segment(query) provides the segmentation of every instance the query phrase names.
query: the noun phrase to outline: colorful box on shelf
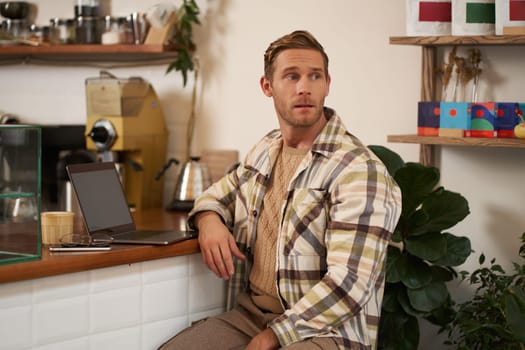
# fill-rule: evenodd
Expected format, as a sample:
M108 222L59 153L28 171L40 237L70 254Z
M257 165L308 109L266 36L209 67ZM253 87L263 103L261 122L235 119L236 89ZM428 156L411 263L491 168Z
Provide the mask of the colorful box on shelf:
M517 124L519 124L520 120L517 114L519 110L523 111L524 104L510 102L502 102L500 103L496 103L495 112L495 120L494 125L496 132L496 137L501 138L514 138L515 136L514 129Z
M471 103L470 124L470 129L466 131L465 136L468 137L473 137L492 138L496 136L495 127L495 103L491 102L483 102L479 103Z
M435 0L431 1L415 0L406 0L406 31L408 36L429 35L450 35L451 33L452 4L450 0Z
M496 16L495 31L496 35L525 35L525 1L521 0L498 0L496 3Z
M440 119L440 102L418 102L418 135L423 136L438 136L439 127Z
M440 102L440 123L439 136L459 137L463 137L466 131L470 129L471 123L470 111L471 109L471 103L467 102Z
M491 35L495 34L495 0L454 0L452 3L452 24L451 29L452 35Z
M417 135L422 136L470 137L485 138L492 138L496 137L505 138L515 138L514 129L520 122L518 114L524 115L525 109L525 103L509 102L481 102L477 103L463 102L418 102L418 114Z

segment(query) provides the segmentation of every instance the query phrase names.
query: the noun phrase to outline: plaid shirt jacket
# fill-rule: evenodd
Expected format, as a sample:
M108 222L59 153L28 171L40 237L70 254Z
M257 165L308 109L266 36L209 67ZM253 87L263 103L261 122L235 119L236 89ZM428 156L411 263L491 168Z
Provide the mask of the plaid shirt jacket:
M277 248L276 264L278 293L285 312L269 324L283 346L316 336L332 336L342 349L370 349L375 347L384 286L387 247L401 212L401 191L377 157L356 138L346 130L340 118L330 108L324 108L328 122L297 169L289 185L286 200L282 203ZM241 165L214 184L197 199L188 220L191 227L195 213L208 210L217 212L233 234L240 249L248 257L245 261L235 260L235 273L230 280L228 290L228 308L232 307L238 293L249 290L248 280L252 260L250 256L256 237L257 220L272 169L282 143L281 131L273 130L250 150Z

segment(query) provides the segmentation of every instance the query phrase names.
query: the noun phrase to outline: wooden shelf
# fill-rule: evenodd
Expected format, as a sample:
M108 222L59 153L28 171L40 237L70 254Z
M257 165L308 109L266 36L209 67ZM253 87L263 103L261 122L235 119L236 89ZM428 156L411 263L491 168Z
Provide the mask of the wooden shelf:
M30 60L55 61L65 60L78 62L79 61L91 62L95 61L112 62L124 62L146 60L162 60L175 58L178 55L173 46L157 45L126 45L122 44L112 45L99 45L95 44L83 45L41 45L37 46L23 45L0 46L0 61L26 61Z
M525 35L488 35L486 36L394 36L390 37L390 44L397 45L409 45L430 46L465 45L465 46L472 45L521 45L525 44Z
M60 54L72 55L95 54L113 54L130 53L141 54L145 53L150 54L155 54L173 53L175 48L163 45L126 45L122 44L112 45L107 45L87 44L85 45L40 45L38 46L22 45L0 46L0 55L37 55Z
M387 142L402 143L408 143L426 145L437 145L460 146L498 147L511 148L525 148L525 139L499 138L475 138L467 137L463 138L430 136L406 135L387 135Z
M525 45L525 35L491 35L469 36L455 36L449 35L445 36L391 36L388 42L393 45L410 45L421 46L422 58L421 91L420 101L436 101L436 79L435 74L436 60L438 47L443 46L475 46L479 45L490 46L514 46ZM430 136L406 135L387 135L387 142L420 144L420 162L426 165L436 166L437 162L435 158L435 150L442 146L498 147L501 148L525 148L525 139L495 138L462 138Z

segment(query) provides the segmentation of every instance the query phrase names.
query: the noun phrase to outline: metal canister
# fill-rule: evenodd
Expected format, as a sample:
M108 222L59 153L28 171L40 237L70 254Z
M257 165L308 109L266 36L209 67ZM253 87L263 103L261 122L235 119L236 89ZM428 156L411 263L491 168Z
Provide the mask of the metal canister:
M81 16L76 18L76 44L99 44L101 35L101 18L97 17L83 17Z
M26 38L28 34L30 25L26 19L7 19L2 22L2 30L3 30L10 34L15 38Z
M75 0L74 3L74 9L75 17L96 17L100 16L100 10L99 1L97 0Z

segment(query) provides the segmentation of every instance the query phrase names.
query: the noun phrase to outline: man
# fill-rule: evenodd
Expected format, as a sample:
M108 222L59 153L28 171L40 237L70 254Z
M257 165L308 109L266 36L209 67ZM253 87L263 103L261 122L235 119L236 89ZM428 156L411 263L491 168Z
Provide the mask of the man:
M251 149L240 166L213 185L198 198L189 216L189 224L199 229L199 242L204 262L218 276L229 281L227 313L198 322L164 344L163 349L245 349L251 350L274 349L370 349L375 347L384 285L386 250L401 211L401 192L383 165L357 138L347 132L341 120L333 110L324 106L331 79L328 73L328 58L323 48L311 34L305 31L295 31L273 42L264 55L264 76L259 80L263 93L273 100L280 128L269 133Z

